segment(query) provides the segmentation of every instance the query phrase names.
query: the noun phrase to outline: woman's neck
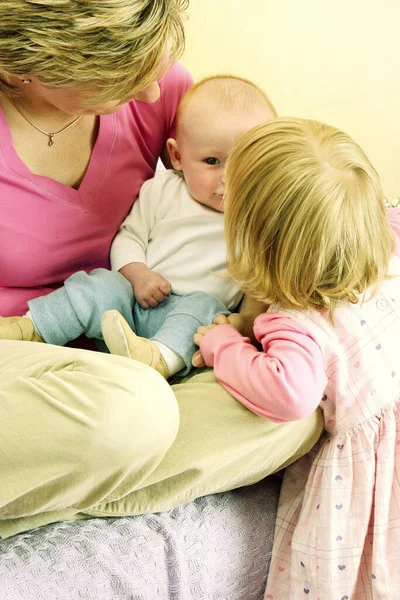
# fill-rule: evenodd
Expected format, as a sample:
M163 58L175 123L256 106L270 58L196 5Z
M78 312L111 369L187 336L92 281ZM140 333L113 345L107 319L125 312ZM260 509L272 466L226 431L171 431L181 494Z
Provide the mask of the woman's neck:
M59 129L81 115L78 113L68 113L40 99L29 99L22 96L13 97L3 95L0 99L0 103L6 115L11 110L15 110L35 123L45 125L50 130Z
M5 112L12 107L20 112L34 122L46 123L49 128L61 128L83 114L81 94L76 90L52 88L45 86L35 78L24 80L16 76L9 76L10 83L16 90L15 94L9 94L5 91L0 96L0 102Z

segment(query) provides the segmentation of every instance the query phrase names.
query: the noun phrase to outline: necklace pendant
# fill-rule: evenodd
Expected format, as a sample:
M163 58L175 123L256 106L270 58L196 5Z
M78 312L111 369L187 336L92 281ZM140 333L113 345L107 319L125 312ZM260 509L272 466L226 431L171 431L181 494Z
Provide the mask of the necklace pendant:
M77 123L82 119L83 115L77 117L70 123L63 128L58 131L52 132L48 132L39 127L34 123L26 116L23 114L10 98L8 98L9 100L16 110L21 116L25 120L38 131L45 135L49 137L48 146L52 148L55 144L54 139L55 136L60 134L67 130L71 127ZM33 1L35 0L30 0Z

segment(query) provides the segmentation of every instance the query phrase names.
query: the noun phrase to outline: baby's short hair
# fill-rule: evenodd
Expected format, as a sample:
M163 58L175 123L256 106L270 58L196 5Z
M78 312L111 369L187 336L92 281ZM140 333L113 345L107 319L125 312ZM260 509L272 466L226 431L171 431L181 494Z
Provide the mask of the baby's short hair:
M277 113L273 104L264 91L256 84L250 80L245 78L229 74L220 74L203 78L190 87L181 100L177 112L176 120L178 125L180 118L188 103L196 97L198 97L206 100L211 99L216 103L216 107L220 107L222 110L240 112L246 112L255 108L264 107L270 111L272 117L276 117Z

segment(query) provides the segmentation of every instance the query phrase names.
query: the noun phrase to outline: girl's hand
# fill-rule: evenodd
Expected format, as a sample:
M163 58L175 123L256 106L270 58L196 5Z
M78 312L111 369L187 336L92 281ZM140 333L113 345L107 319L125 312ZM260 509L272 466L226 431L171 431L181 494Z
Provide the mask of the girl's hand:
M199 327L193 339L194 343L198 346L200 346L201 341L208 332L213 329L218 325L216 324L211 324L211 325Z
M202 355L200 350L198 350L193 354L192 359L192 364L194 367L198 367L198 368L206 366Z
M227 318L225 315L218 315L214 320L213 324L206 326L202 326L198 328L197 332L194 336L193 340L196 345L200 346L201 341L206 334L212 329L219 325L229 324L228 316ZM197 350L192 357L192 365L195 367L201 367L206 366L200 350Z

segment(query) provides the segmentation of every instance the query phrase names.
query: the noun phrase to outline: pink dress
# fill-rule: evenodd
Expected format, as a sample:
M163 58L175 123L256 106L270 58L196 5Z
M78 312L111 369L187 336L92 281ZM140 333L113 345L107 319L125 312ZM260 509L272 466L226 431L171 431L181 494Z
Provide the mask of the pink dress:
M247 368L246 356L237 337L235 344L227 326L214 329L205 338L201 348L208 364L217 365L217 377L227 389L247 406L256 399L256 412L277 420L288 420L289 415L304 416L296 405L305 402L310 410L318 392L326 426L326 433L313 451L286 469L279 504L272 560L264 600L396 600L400 598L400 276L385 280L377 295L364 304L350 305L335 310L335 328L319 313L282 310L275 306L257 320L255 331L273 368L265 363L270 372L263 382L265 395L261 400L260 383L235 379L232 363L224 368L222 364L240 357ZM394 209L390 215L395 230L400 228L400 209ZM400 258L393 256L390 267L392 273L400 275ZM293 360L287 349L295 343L299 344ZM298 338L289 331L289 319L298 330ZM281 402L277 409L273 406L275 401ZM249 396L250 384L255 392ZM282 326L278 335L278 319ZM320 381L323 372L326 384ZM281 346L287 350L280 354Z

